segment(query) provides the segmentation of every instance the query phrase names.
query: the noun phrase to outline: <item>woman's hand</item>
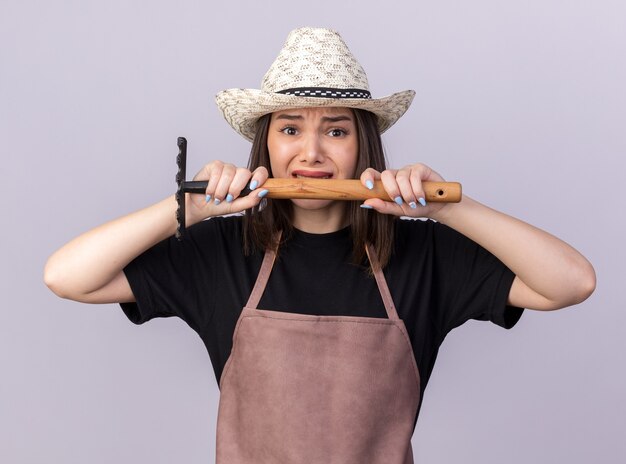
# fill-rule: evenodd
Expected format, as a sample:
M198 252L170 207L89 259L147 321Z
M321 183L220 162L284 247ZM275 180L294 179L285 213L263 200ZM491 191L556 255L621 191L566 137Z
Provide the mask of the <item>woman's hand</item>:
M442 177L428 166L419 163L399 169L387 169L381 173L372 168L366 169L360 177L361 183L368 189L368 184L380 179L386 191L394 201L386 201L379 199L368 199L363 203L363 207L374 209L380 213L399 216L418 217L429 217L433 218L447 205L443 203L431 203L427 204L422 184L425 181L445 181Z
M188 194L186 201L186 226L191 225L209 217L237 213L258 205L267 191L261 188L269 176L266 167L259 167L253 171L220 161L213 161L202 168L193 179L197 181L207 180L208 184L205 195L193 194ZM244 197L239 197L240 193L249 183L253 192Z

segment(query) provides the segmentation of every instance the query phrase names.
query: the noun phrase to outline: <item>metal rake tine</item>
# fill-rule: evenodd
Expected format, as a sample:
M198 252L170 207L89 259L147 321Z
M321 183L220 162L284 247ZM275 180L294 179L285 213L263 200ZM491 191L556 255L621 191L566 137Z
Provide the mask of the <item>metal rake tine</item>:
M179 152L176 158L178 169L175 179L177 184L177 190L175 196L178 208L176 212L177 226L175 237L180 241L183 237L185 232L185 198L184 185L186 174L186 169L187 141L185 137L178 137L177 142Z

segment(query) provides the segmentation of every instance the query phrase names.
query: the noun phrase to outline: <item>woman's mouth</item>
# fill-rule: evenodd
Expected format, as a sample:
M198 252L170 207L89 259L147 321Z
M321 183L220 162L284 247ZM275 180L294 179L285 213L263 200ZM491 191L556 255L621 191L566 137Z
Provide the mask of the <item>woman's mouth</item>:
M292 172L292 177L300 179L305 179L309 178L318 179L327 179L332 178L332 173L327 172L323 171L312 171L298 170Z

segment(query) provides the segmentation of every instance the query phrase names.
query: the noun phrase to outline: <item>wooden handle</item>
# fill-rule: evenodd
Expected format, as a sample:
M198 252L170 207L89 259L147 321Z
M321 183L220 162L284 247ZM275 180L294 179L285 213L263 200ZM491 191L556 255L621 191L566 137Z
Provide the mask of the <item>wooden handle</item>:
M381 181L374 181L374 188L370 190L363 186L359 180L349 179L292 179L270 178L261 187L268 190L267 198L282 199L317 199L340 200L365 200L371 198L378 198L388 201L393 201L384 189ZM425 191L425 198L427 202L457 202L461 201L462 188L459 182L423 182L423 187Z

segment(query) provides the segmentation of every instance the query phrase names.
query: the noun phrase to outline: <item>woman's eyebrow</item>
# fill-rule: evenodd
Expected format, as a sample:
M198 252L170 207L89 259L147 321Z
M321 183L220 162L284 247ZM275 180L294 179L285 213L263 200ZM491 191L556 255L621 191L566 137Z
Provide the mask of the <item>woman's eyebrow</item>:
M297 120L302 120L304 116L298 115L281 114L275 117L277 118L275 119Z
M325 122L333 122L348 121L352 121L352 118L346 115L339 115L341 116L329 117L322 117L322 121Z

